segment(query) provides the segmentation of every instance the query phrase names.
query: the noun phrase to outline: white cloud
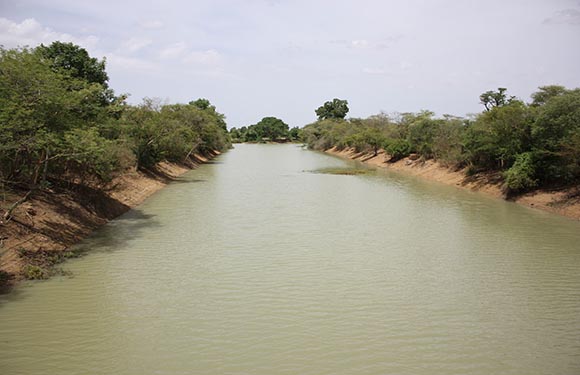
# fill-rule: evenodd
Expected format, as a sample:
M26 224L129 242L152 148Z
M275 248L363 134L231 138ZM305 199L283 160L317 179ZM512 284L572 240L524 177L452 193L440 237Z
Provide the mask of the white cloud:
M363 71L363 73L373 75L382 75L386 74L386 70L382 68L365 68L361 71Z
M164 27L164 23L158 20L151 20L147 21L143 21L139 23L139 26L145 29L151 29L155 30L156 29L160 29Z
M580 25L580 11L575 9L566 9L557 12L553 17L548 18L543 21L544 24L559 24Z
M127 51L131 53L137 52L138 51L152 44L152 40L143 38L135 38L135 37L129 39L122 43L121 47L123 51Z
M379 50L391 47L394 43L400 40L403 36L398 35L396 36L390 36L385 38L372 40L366 39L339 40L334 40L329 43L340 45L350 49L371 50Z
M107 69L129 71L151 71L156 68L156 64L146 60L130 57L124 56L117 54L113 53L109 53L105 55L107 62Z
M183 42L178 42L170 45L165 48L159 53L159 57L163 59L175 59L183 57L186 54L187 50L187 45Z
M9 48L21 46L29 46L33 47L42 43L49 44L55 41L67 42L71 42L87 49L91 49L95 47L99 40L96 36L76 37L66 33L57 32L47 27L43 26L33 18L26 19L20 23L15 22L5 18L0 18L0 43Z
M350 42L350 46L354 48L367 48L372 45L368 42L370 41L362 39L364 40L353 40Z
M204 51L193 51L189 53L184 57L183 62L204 65L219 65L222 61L222 57L218 51L212 49Z

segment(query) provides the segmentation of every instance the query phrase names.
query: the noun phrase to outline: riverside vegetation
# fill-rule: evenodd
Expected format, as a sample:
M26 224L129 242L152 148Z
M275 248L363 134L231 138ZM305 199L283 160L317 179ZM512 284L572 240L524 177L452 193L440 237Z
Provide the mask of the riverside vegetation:
M438 118L430 111L389 115L383 113L364 119L353 118L345 120L348 109L346 101L336 99L317 109L318 121L303 128L302 137L311 149L321 150L353 148L357 152L371 153L376 156L380 151L385 151L389 162L395 162L412 154L416 158L436 160L444 165L458 170L465 168L467 175L492 172L498 173L503 182L505 194L509 196L538 188L570 186L577 186L580 179L580 89L567 89L560 85L542 86L533 94L531 103L526 103L512 96L507 96L505 87L483 93L479 99L486 109L481 113L464 118L448 115Z
M433 159L451 168L465 170L466 174L495 173L502 179L505 195L511 195L546 187L578 186L580 178L580 90L553 85L540 87L528 104L508 94L505 88L483 93L479 98L484 107L483 113L464 118L448 115L438 118L430 111L389 115L383 113L364 119L346 117L349 110L347 100L333 99L316 109L317 121L302 128L291 128L282 120L275 117L265 117L256 124L227 130L224 116L205 98L182 104L163 104L157 99L145 99L141 105L128 105L126 94L116 95L109 85L104 61L91 57L85 49L71 43L54 42L50 45L33 48L0 49L0 284L13 276L3 271L5 255L9 250L18 257L27 259L24 277L45 278L44 264L57 262L70 255L54 255L49 247L32 253L29 249L4 246L16 235L10 232L16 222L31 231L42 232L34 224L35 207L28 207L22 215L32 223L23 223L16 215L18 208L38 197L55 200L56 192L77 192L65 199L81 201L110 188L111 181L130 170L157 173L160 162L191 163L202 157L231 147L231 142L306 142L311 149L322 150L352 148L358 152L376 154L384 151L391 163L409 156L425 160ZM117 209L102 209L102 202L81 202L99 215L111 218L124 211ZM78 236L71 236L64 244L74 243Z
M232 141L241 143L248 142L296 142L301 140L301 129L297 127L290 128L283 120L271 116L269 117L265 117L257 123L249 126L243 126L239 128L234 127L230 130L230 134Z
M127 95L116 95L109 85L104 61L91 57L85 49L71 43L54 42L48 46L41 45L35 48L0 49L0 257L9 250L4 245L16 235L10 232L19 206L35 197L53 194L55 188L70 190L85 187L98 191L117 176L131 170L154 172L158 163L164 161L187 164L195 160L196 155L206 155L229 148L231 144L226 128L225 118L207 99L200 99L184 104L163 104L157 99L145 99L141 105L129 105L126 101ZM33 264L28 266L30 278L38 278L46 274ZM2 271L0 262L0 283L11 276ZM24 214L30 218L34 215L34 207ZM25 249L11 249L22 254ZM35 230L34 225L28 224L30 230Z

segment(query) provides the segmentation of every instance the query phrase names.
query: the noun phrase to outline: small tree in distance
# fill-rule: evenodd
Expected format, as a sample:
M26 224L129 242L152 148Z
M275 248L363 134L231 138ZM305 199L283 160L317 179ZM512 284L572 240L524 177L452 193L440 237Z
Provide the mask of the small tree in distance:
M275 141L279 139L288 135L289 126L282 120L275 117L264 117L261 121L255 124L255 129L260 138L264 137L270 139L271 141Z
M497 91L490 90L485 92L480 95L480 101L485 107L486 111L490 111L493 107L500 107L512 103L517 98L514 96L507 97L506 93L507 89L499 87Z
M315 111L315 112L319 120L330 119L344 119L349 111L348 104L347 100L342 100L335 98L331 101L327 101Z

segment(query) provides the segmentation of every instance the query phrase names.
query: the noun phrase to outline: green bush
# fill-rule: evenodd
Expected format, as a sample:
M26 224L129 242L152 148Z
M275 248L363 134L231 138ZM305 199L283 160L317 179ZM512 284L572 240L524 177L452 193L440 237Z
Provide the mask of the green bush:
M44 280L49 278L50 276L50 272L44 268L34 265L27 265L23 268L22 273L25 279L30 280Z
M513 193L525 191L537 186L538 181L535 177L534 155L530 152L526 152L516 156L516 160L511 168L504 173L505 183L509 193Z
M407 140L401 139L396 139L391 141L387 141L385 146L385 150L390 156L390 162L394 162L406 157L411 153L411 146Z

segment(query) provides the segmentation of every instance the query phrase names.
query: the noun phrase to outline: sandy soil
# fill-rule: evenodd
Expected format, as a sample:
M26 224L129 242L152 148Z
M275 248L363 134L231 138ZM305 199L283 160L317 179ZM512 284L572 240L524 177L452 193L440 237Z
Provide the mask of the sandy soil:
M68 248L90 234L93 230L141 203L147 198L179 176L200 164L209 161L207 157L196 154L189 165L180 165L164 162L158 164L154 170L146 172L130 170L116 177L105 186L92 186L69 184L65 186L52 186L49 191L38 191L31 195L29 199L15 209L11 219L0 222L0 289L7 289L26 276L27 267L31 265L38 266L48 274L52 265L61 261ZM0 197L0 221L10 205L24 196L26 192L19 192Z
M393 163L387 162L388 156L381 150L376 157L372 154L358 153L352 149L339 150L333 148L326 151L327 153L344 158L360 161L370 165L422 177L429 180L479 192L502 199L506 199L502 190L502 180L500 174L480 174L473 176L466 176L465 170L453 170L433 160L412 160L408 157ZM580 220L580 186L575 186L564 189L552 190L537 190L512 198L516 203L561 215L576 220Z

